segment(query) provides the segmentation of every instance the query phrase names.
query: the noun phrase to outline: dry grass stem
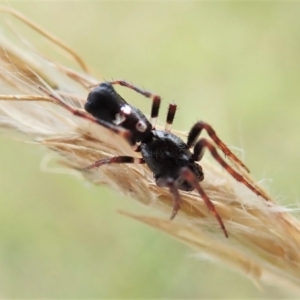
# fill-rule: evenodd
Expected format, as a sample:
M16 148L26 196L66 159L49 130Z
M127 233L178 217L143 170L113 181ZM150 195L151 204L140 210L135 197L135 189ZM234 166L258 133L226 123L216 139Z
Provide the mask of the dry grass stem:
M3 34L10 28L3 29L0 38L0 63L1 67L0 78L1 85L0 106L0 126L6 134L15 135L20 132L27 136L27 141L34 141L56 153L57 161L62 165L83 178L98 185L104 184L133 199L150 207L152 216L139 216L126 212L121 213L162 231L199 251L199 255L218 263L223 263L258 283L262 283L300 290L300 228L298 220L291 215L288 209L277 204L262 190L263 194L271 201L266 201L254 194L231 177L215 163L210 163L205 157L201 163L205 172L205 179L201 184L205 191L216 207L224 222L229 234L229 239L225 238L215 218L207 209L202 200L196 192L189 193L181 192L182 200L182 208L175 220L169 221L172 205L172 199L167 189L157 187L147 166L139 165L104 166L96 170L85 170L84 167L101 158L117 155L136 155L125 140L102 127L72 115L39 90L38 86L44 87L71 105L82 109L89 89L87 87L99 81L85 71L75 71L47 59L28 48L23 42L24 37L15 43ZM46 31L14 11L15 16L42 34ZM44 35L60 46L65 44L48 34ZM73 58L74 50L64 47ZM85 66L82 60L77 58L80 66ZM258 184L247 175L243 174L253 183Z

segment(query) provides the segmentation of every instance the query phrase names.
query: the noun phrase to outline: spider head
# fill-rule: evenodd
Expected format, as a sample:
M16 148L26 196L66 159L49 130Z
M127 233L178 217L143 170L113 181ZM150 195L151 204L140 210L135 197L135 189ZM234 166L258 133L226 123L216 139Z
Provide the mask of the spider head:
M202 167L198 164L194 162L192 163L191 163L187 166L194 174L200 183L204 178L204 174L202 170ZM180 190L189 191L193 191L194 189L191 184L187 181L179 179L178 181L179 187Z

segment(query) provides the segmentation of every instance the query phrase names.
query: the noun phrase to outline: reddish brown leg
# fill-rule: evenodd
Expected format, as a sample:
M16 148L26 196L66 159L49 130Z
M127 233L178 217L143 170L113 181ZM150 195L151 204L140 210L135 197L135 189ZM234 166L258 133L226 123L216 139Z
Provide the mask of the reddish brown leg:
M173 211L171 215L170 220L173 220L177 214L180 209L180 196L179 191L177 186L172 178L166 178L168 179L163 178L159 178L156 180L156 184L161 187L168 187L173 197Z
M240 174L227 164L226 162L218 153L215 146L206 139L204 138L198 141L195 146L194 149L193 159L196 161L199 161L203 155L205 148L208 148L212 155L219 164L233 177L238 181L242 183L246 186L252 191L259 196L263 197L264 199L268 201L268 199L262 194L251 184Z
M227 156L243 168L248 172L250 172L249 170L240 159L237 158L221 140L217 135L213 128L208 124L202 121L198 121L192 128L189 133L187 141L187 144L189 148L194 146L203 129L205 129L210 137L223 152L224 152L225 156Z
M97 118L96 118L89 114L83 111L73 107L65 103L60 99L51 93L46 89L40 86L39 85L39 89L45 93L50 97L55 100L56 103L67 110L73 114L77 116L98 124L108 129L125 138L131 145L135 144L132 139L132 135L130 131L118 126L112 124Z
M169 189L171 194L172 194L173 198L173 210L172 214L170 218L170 220L173 220L177 214L180 209L180 195L177 186L173 183L169 185Z
M194 174L189 168L185 167L183 167L180 173L181 177L194 187L198 192L206 205L210 211L214 214L222 229L226 238L228 238L228 234L224 224L215 207L204 191L201 187L198 181L198 180Z
M165 129L165 131L170 132L172 124L173 124L174 119L177 107L177 105L173 103L174 104L169 104L168 112L167 117Z
M115 157L102 159L95 162L91 165L86 168L88 169L97 168L105 164L118 163L132 163L143 164L145 163L144 159L140 158L136 158L129 156L117 156Z
M115 84L117 84L131 89L144 96L152 99L152 104L151 115L150 124L151 122L153 129L155 126L156 122L159 112L161 97L158 95L156 95L141 89L125 81L121 80L115 80L117 81L112 81L108 83Z

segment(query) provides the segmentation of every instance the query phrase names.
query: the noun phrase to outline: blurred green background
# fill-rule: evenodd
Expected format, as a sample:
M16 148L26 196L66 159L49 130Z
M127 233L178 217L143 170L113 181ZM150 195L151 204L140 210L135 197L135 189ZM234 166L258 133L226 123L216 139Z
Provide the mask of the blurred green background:
M59 37L79 52L98 75L108 79L124 78L161 95L164 99L160 117L163 123L168 103L174 100L180 107L173 127L187 131L196 120L201 119L211 123L225 142L245 149L245 160L256 180L269 179L264 182L280 204L298 206L299 195L300 105L300 2L161 2L116 2L23 2L1 1L3 5L14 7ZM118 215L115 210L119 208L135 211L138 205L105 188L94 187L69 176L43 173L38 167L45 151L35 146L26 145L0 135L0 296L23 298L45 297L58 298L284 298L291 298L291 294L272 287L259 290L248 280L237 274L207 261L197 260L194 256L194 251L152 229ZM122 94L146 113L150 110L150 102L125 90ZM39 47L51 54L52 48L42 40L35 40Z

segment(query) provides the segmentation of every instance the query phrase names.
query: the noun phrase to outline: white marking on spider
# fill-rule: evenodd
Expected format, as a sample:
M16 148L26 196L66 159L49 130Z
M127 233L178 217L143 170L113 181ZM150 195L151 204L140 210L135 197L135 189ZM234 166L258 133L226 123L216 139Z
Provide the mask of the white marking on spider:
M147 128L147 127L146 123L141 120L137 122L136 125L136 129L141 132L145 132Z
M125 121L126 120L126 116L131 114L132 112L132 110L130 106L129 105L125 105L121 107L120 111L121 112L115 115L115 120L111 121L116 125L119 125Z
M129 105L125 105L121 107L121 111L124 115L128 115L131 114L132 110L130 106Z

